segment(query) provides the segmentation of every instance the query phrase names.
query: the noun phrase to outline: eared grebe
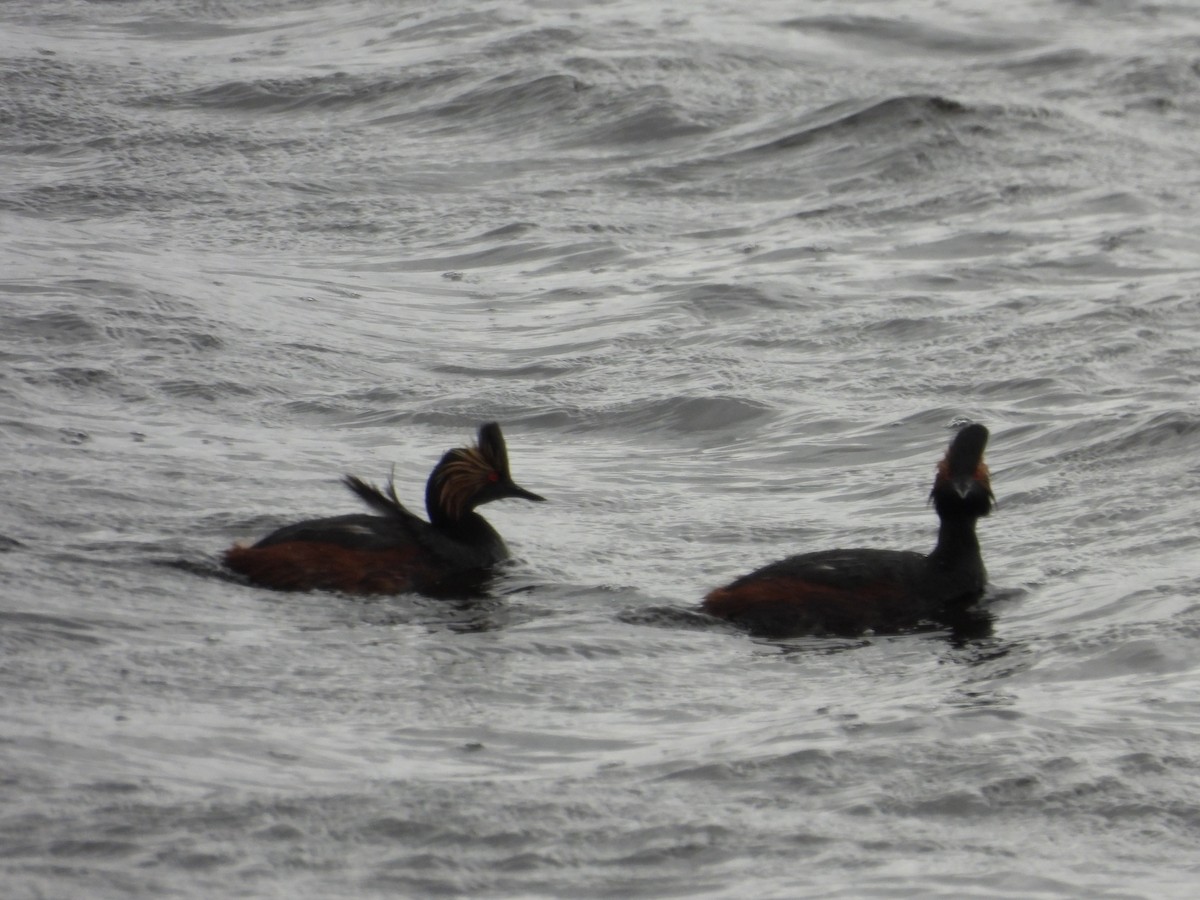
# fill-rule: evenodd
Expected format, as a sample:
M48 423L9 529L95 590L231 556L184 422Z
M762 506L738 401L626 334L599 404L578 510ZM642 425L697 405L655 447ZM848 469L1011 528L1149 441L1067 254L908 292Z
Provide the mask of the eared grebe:
M516 485L510 474L505 442L498 423L481 425L476 446L449 450L432 471L426 486L427 523L406 509L398 499L391 478L383 491L351 475L343 479L345 485L381 515L354 514L306 521L281 528L250 547L235 545L224 554L225 565L257 584L281 590L327 589L359 594L386 594L413 591L430 594L458 593L480 583L489 568L509 556L501 536L475 510L480 504L511 497L542 502L544 498Z
M731 621L759 635L774 637L802 635L858 635L867 631L895 632L913 628L924 621L948 617L969 606L982 595L987 577L975 531L977 519L990 513L994 500L983 455L989 434L984 425L969 424L958 432L938 467L930 497L941 522L936 547L928 556L916 552L870 549L840 549L801 554L770 564L706 595L701 608L706 613Z

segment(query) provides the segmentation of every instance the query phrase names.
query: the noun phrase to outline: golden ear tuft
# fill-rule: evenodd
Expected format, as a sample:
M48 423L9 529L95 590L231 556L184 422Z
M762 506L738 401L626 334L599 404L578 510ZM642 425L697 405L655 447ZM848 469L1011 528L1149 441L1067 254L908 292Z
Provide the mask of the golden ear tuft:
M440 468L438 497L442 508L452 519L458 519L471 508L471 501L496 475L496 470L479 447L454 449Z

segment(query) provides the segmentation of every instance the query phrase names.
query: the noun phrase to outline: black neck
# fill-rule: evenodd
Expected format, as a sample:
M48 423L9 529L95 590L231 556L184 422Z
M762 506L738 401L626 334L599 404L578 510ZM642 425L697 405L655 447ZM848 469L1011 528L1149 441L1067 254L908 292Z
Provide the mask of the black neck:
M930 561L942 569L967 569L976 568L982 571L983 565L980 547L975 529L977 516L965 516L943 515L941 518L936 547L928 557Z
M444 539L438 543L441 552L460 566L471 568L491 566L508 557L508 550L502 538L483 517L472 511L455 520L442 515L431 517L433 529Z
M481 515L471 510L456 519L452 519L441 510L429 509L431 524L444 534L465 543L486 543L499 539L497 532Z

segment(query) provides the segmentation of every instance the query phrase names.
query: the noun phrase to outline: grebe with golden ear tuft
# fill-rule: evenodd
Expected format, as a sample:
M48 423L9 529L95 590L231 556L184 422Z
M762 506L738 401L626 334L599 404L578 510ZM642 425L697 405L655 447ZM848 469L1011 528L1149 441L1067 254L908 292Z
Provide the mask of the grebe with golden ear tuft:
M392 594L412 591L430 594L457 591L509 556L500 534L475 510L481 505L510 497L542 502L544 498L517 485L511 477L504 438L497 423L481 425L476 445L447 451L430 475L426 490L427 523L402 505L390 479L382 490L351 475L343 479L345 485L379 514L356 514L305 521L279 529L251 546L235 545L224 554L224 564L256 584L280 590L334 590L357 594Z

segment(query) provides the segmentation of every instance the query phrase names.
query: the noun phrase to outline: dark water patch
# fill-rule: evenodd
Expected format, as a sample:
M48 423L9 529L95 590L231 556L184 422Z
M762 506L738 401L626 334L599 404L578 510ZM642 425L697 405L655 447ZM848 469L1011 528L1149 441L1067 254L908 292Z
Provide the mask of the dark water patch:
M804 308L808 305L798 298L777 296L755 286L724 283L706 283L685 288L667 295L662 302L691 312L703 320L712 321L775 314L781 312L793 312Z
M495 240L501 238L508 238L529 233L538 230L540 226L534 222L525 222L512 222L486 231L478 236L478 240Z
M0 419L0 434L12 437L19 437L23 440L45 444L63 444L71 446L79 446L90 442L91 437L88 432L68 426L50 427L27 421ZM39 383L36 378L28 383Z
M51 56L27 56L0 60L0 87L4 88L5 103L0 111L0 148L11 152L49 157L73 156L76 151L102 136L117 137L120 133L139 130L132 118L118 106L134 97L140 89L137 82L142 73L116 63L110 65L94 62L98 57L89 55L89 59Z
M219 203L228 201L228 195L221 191L191 187L183 189L168 186L163 182L157 182L158 186L146 186L151 183L144 180L137 184L74 182L65 181L50 185L37 185L0 200L0 207L40 218L49 218L53 216L116 218L127 214L132 210L169 212L200 203Z
M710 631L714 630L736 632L735 628L728 623L695 609L672 606L650 606L622 610L616 614L617 620L626 624L656 628Z
M365 623L381 627L416 626L458 634L476 634L500 631L527 620L525 612L514 611L502 598L479 596L491 583L491 579L477 579L472 585L447 585L438 598L407 598L376 607L363 609Z
M806 116L799 129L783 137L740 151L738 155L755 154L776 154L806 147L818 141L845 138L852 135L860 141L919 130L936 129L971 112L969 108L960 102L937 95L909 95L869 101L843 101L820 109Z
M204 382L193 380L172 380L160 383L159 388L165 395L188 400L202 400L209 403L223 403L235 398L253 396L257 395L257 391L248 385L227 380Z
M698 121L672 98L670 91L665 86L653 85L619 92L594 90L589 96L589 103L561 140L563 147L603 147L609 145L637 145L683 138L692 139L712 133L713 128L706 123Z
M847 14L794 18L779 23L782 27L810 34L823 33L835 36L849 44L888 45L891 53L903 48L918 54L937 53L973 57L984 54L1004 54L1031 48L1043 40L1039 35L1024 36L999 32L978 33L914 20Z
M469 573L457 579L449 579L422 595L413 593L393 595L365 596L328 591L297 592L277 591L251 584L217 564L182 560L165 564L207 579L217 579L240 585L263 601L289 607L303 596L305 602L316 602L325 609L327 622L323 627L367 627L385 629L401 627L419 627L435 633L472 634L500 631L528 621L534 614L527 608L514 608L501 590L501 573Z
M666 781L756 781L765 778L775 784L786 783L789 788L815 795L835 790L846 778L854 776L847 770L855 764L850 756L815 748L760 758L735 760L716 766L709 764L686 767L660 777Z
M151 108L199 108L251 113L317 110L326 111L367 106L419 103L461 81L466 73L453 69L413 74L402 77L366 77L343 72L289 79L265 79L250 81L231 81L171 94L158 94L147 97L143 102Z
M997 380L984 380L977 383L976 389L982 396L992 398L1004 398L1010 400L1024 400L1043 401L1052 396L1058 406L1073 398L1076 405L1090 402L1092 398L1083 392L1054 377L1017 377Z
M186 160L191 166L199 166L202 161L214 169L209 172L189 172L185 184L210 186L221 183L226 163L230 158L267 159L285 155L296 155L313 149L313 137L277 136L262 131L244 135L193 126L180 128L158 127L141 127L135 130L128 128L88 138L79 145L89 151L99 151L102 159L117 159L151 177L167 176L164 167L177 160ZM226 206L223 212L230 217L239 211L236 207ZM265 184L288 183L276 176ZM103 176L104 172L97 170L97 176Z
M1086 310L1069 321L1083 326L1092 334L1099 336L1109 332L1115 332L1126 338L1133 336L1149 337L1152 333L1145 329L1155 324L1159 317L1155 310L1121 303L1110 303Z
M734 240L747 237L755 233L755 229L750 226L724 226L715 228L704 228L700 230L680 233L681 238L704 241L721 240ZM757 254L761 248L758 244L749 243L741 245L740 252L746 256ZM763 258L756 255L756 259Z
M514 136L543 133L579 113L582 105L580 97L589 87L573 76L564 74L540 75L519 72L494 77L449 97L411 109L391 113L374 119L373 124L379 126L407 123L411 126L422 126L436 133L456 132L467 126L486 129L494 135Z
M532 77L515 74L494 78L441 105L434 112L437 116L463 117L475 119L492 117L521 119L531 115L541 116L565 108L574 108L577 103L577 95L587 90L587 85L570 75L541 75Z
M197 42L218 41L235 37L269 33L278 27L273 24L262 24L261 20L253 20L246 24L240 24L222 7L201 2L180 4L176 9L158 10L140 16L106 18L104 28L116 32L126 32L137 37L175 42ZM264 16L282 6L270 0L253 0L240 10L252 16ZM124 3L115 3L114 6L123 7Z
M1009 806L1026 804L1037 799L1044 790L1043 781L1034 775L1027 774L1004 777L983 785L980 789L981 795L990 803L996 806Z
M207 356L225 347L212 324L191 313L182 303L168 296L121 285L82 282L61 285L73 298L56 311L6 317L8 332L32 351L13 367L15 375L26 385L50 388L56 393L74 399L92 396L116 397L126 404L149 397L153 391L178 396L207 392L215 399L243 394L237 381L226 380L206 387L203 381L183 379L155 382L151 373L167 374L168 360L175 364L175 374L183 357ZM89 348L97 363L103 356L111 359L106 365L81 363ZM94 308L87 312L81 310L89 304Z
M152 865L170 867L185 872L195 872L200 873L230 866L240 861L242 857L240 853L234 852L226 853L195 849L194 845L204 841L185 841L176 846L163 849L153 855Z
M828 222L834 219L870 226L912 218L920 220L936 218L948 208L985 208L995 191L977 179L964 182L948 176L971 164L972 147L988 142L986 136L972 134L974 124L987 119L978 111L939 94L918 94L839 101L783 123L775 116L768 125L737 136L735 149L707 147L686 159L666 165L658 163L608 176L626 188L643 192L689 191L714 203L725 200L772 202L794 197L805 220Z
M89 317L79 312L67 309L60 309L25 315L7 315L3 318L8 338L40 344L55 344L76 345L99 340L103 334L101 327Z
M529 272L532 276L548 276L572 273L583 273L611 265L617 265L630 257L630 252L617 244L600 243L589 247L571 248L556 259Z
M142 849L137 845L129 842L99 839L68 839L51 842L45 850L53 857L65 857L124 858Z
M214 559L195 559L179 557L152 560L151 565L163 567L206 579L215 579L241 585L247 585L245 580L222 565ZM261 532L265 535L271 529L267 527L250 529L256 533Z
M145 785L123 781L102 781L79 786L83 790L103 795L115 795L119 796L136 794L141 792L145 789Z
M682 863L718 863L732 854L731 843L736 834L724 825L696 823L685 826L656 826L634 829L620 836L619 841L598 862L603 865L627 867L658 866L668 863L675 865Z
M438 836L439 830L434 823L416 821L409 819L403 819L393 816L386 816L361 823L356 830L368 840L390 843L399 841L407 843L414 842L423 842L434 839Z
M305 838L305 832L297 826L286 823L276 823L268 826L254 833L253 837L266 841L292 842Z
M535 363L515 363L511 366L506 367L453 364L434 365L430 367L431 371L449 375L461 376L467 378L529 379L539 381L561 377L577 371L578 365L568 362L547 361Z
M398 42L437 46L479 36L492 34L496 29L505 27L509 21L502 8L486 9L456 10L444 12L433 9L425 9L404 20L404 24L387 32L385 39L389 42Z
M605 144L639 144L684 138L691 139L712 132L712 128L705 124L691 120L684 111L667 102L644 103L638 108L624 113L618 118L590 127L568 143L575 144L589 144L593 146Z
M556 57L582 41L585 33L576 28L557 26L547 26L526 29L489 43L484 51L487 56L499 59L515 57L523 61L532 56Z
M70 428L60 428L58 431L59 442L73 446L79 446L91 442L91 435L83 430Z
M885 256L901 259L938 260L992 259L1024 250L1038 242L1040 238L1034 235L1013 231L994 231L990 230L955 234L949 237L940 236L930 241L905 244Z
M605 417L611 421L612 426L623 430L634 429L646 434L657 433L690 436L703 434L711 438L716 433L738 430L752 422L764 420L774 414L774 409L767 403L732 396L705 396L649 400L625 404Z
M1152 415L1148 420L1127 418L1119 425L1107 420L1091 421L1068 426L1068 431L1078 435L1061 456L1063 463L1071 466L1111 468L1121 461L1132 459L1161 458L1176 451L1186 454L1195 444L1196 435L1200 432L1200 418L1182 411L1167 411ZM1060 431L1054 436L1060 439L1069 436Z
M569 864L557 856L545 853L521 852L495 862L496 870L503 873L524 874L545 873L556 868L560 869L565 868ZM546 888L553 882L543 874L543 884Z
M892 641L930 640L945 643L956 650L964 650L980 645L993 637L996 618L991 611L981 607L975 606L962 610L944 611L937 620L923 621L909 628L894 632L876 634L869 632L864 637L851 637L803 636L787 638L775 638L750 633L749 638L757 645L774 649L786 656L796 655L801 657L814 654L835 654Z
M592 415L576 405L568 408L544 408L534 412L514 410L505 413L505 420L524 425L532 429L547 432L560 431L565 434L584 432L592 432L596 429Z
M79 70L69 61L52 54L32 55L7 58L0 62L0 84L10 89L12 98L17 99L31 91L45 91L60 94L69 89L75 82L74 73Z
M288 400L279 405L281 411L289 417L298 417L302 419L314 418L318 420L336 423L343 423L348 419L353 417L353 410L344 402L337 398L307 398L298 400Z
M758 264L788 262L804 264L823 261L833 254L833 248L819 245L803 245L798 246L759 251L758 247L748 247L745 252L748 256L752 256L753 263ZM814 214L823 215L833 211L826 209ZM803 213L796 216L801 217Z
M98 623L85 620L18 611L0 611L0 644L10 653L36 648L58 647L63 648L104 645L111 641L96 633Z
M551 261L540 274L556 271L585 271L592 266L608 262L616 262L627 255L627 251L607 241L588 241L556 245L548 243L532 242L507 243L483 248L476 251L445 256L422 257L412 256L405 259L399 264L399 270L409 272L432 272L506 266Z
M993 65L1005 70L1033 77L1040 78L1052 73L1058 73L1087 68L1097 65L1102 59L1086 49L1075 47L1058 47L1050 49L1040 49L1003 60L989 61L988 65Z
M1176 52L1166 56L1137 56L1126 59L1100 79L1100 93L1125 98L1124 110L1178 118L1181 124L1186 121L1184 114L1195 114L1200 108L1200 102L1196 97L1200 82L1200 66L1193 54Z
M1121 598L1107 609L1093 610L1082 616L1099 624L1108 623L1098 630L1090 630L1079 636L1064 641L1064 662L1052 677L1060 680L1103 682L1123 675L1166 674L1187 671L1191 666L1190 659L1173 640L1182 629L1161 629L1152 624L1128 624L1145 613L1146 603L1139 606L1124 602L1135 598ZM1161 613L1148 619L1151 623L1161 621Z
M367 427L400 427L415 425L442 432L471 434L482 421L500 420L507 433L510 422L528 422L527 413L520 412L504 403L482 402L475 398L467 399L442 396L418 404L407 401L394 408L362 413L331 401L292 401L284 405L287 411L305 415L314 414L338 424L355 424Z
M404 406L414 399L414 394L410 391L388 387L381 385L374 385L347 391L344 396L348 402L369 407L388 407L395 408Z
M1180 411L1160 413L1154 416L1143 426L1134 433L1115 441L1110 447L1111 451L1119 453L1150 450L1160 451L1195 447L1195 437L1200 430L1200 420L1197 416Z
M938 340L956 331L954 325L946 320L937 318L912 318L898 317L868 324L862 328L861 332L866 338L879 339L890 344L896 342L917 342Z
M955 791L941 793L935 796L902 803L880 803L881 809L888 813L900 815L914 815L925 819L943 816L957 818L979 817L987 814L991 807L976 793L968 788Z
M23 376L27 383L36 384L48 384L65 389L80 390L90 390L109 386L117 379L113 372L96 368L84 368L72 366L63 366L43 373L27 372Z

